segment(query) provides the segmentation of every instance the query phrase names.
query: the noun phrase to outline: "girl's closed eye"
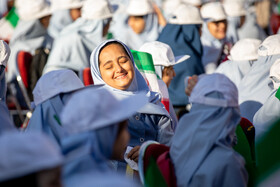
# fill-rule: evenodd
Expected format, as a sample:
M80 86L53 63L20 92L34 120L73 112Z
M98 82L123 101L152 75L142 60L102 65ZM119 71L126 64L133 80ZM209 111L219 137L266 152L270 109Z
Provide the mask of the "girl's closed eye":
M126 57L122 57L119 59L119 63L126 63L128 60L128 58Z
M109 62L105 63L103 67L105 67L103 68L107 70L112 68L113 66L112 62Z

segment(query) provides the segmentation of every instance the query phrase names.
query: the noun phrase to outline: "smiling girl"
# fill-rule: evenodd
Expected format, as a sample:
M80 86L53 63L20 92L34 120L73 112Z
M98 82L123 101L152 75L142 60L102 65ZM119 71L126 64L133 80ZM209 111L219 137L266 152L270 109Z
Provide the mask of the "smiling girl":
M151 140L155 140L165 144L170 145L170 141L174 133L172 127L173 123L167 111L163 107L160 102L160 97L158 93L149 91L149 89L144 79L138 70L136 69L132 54L127 46L118 40L108 40L100 44L92 53L90 58L91 68L91 72L95 85L102 85L114 94L117 98L125 98L143 91L150 101L134 115L129 118L128 123L128 127L131 138L129 144L129 146L135 147L127 154L129 158L137 162L139 153L139 147L144 141Z

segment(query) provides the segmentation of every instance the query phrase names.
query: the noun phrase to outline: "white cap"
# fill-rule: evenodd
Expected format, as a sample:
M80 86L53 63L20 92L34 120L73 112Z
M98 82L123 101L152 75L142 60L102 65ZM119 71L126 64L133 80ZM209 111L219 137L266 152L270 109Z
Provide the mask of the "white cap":
M112 18L115 11L116 11L116 7L111 6L111 4L106 0L86 0L82 8L82 10L81 17L89 20L94 19L103 19Z
M86 87L86 88L74 93L71 99L65 106L62 112L61 117L62 124L66 128L69 133L77 133L85 131L94 130L118 123L129 118L134 114L148 102L148 98L143 94L138 94L132 95L125 99L118 99L114 96L107 90L103 88L90 87Z
M177 7L178 6L181 4L180 0L167 0L163 2L162 7L163 10L165 14L169 16L169 14L172 14Z
M223 3L224 9L227 15L231 17L235 17L244 16L246 15L246 11L244 7L242 2L240 1L227 1Z
M180 63L186 60L191 57L189 55L185 55L176 57L175 58L173 52L169 45L166 44L158 41L154 41L152 42L148 42L142 45L139 50L140 51L146 52L151 54L153 59L154 65L157 66L161 65L164 66L172 66L176 64Z
M248 39L242 39L235 43L235 44L230 51L230 54L229 59L235 61L239 61L256 60L258 57L258 49L261 43L261 40L255 39L250 39L246 38Z
M127 10L128 15L133 16L143 16L154 12L152 5L150 1L151 0L130 0L128 5Z
M280 34L275 34L277 35L273 35L266 38L259 47L258 52L259 56L269 56L273 55L280 54Z
M227 17L223 7L221 3L219 2L209 2L211 3L207 3L202 6L200 12L201 10L201 15L203 19L207 19L211 21L216 21L225 20Z
M202 0L182 0L183 3L187 3L192 5L195 6L201 6L202 4Z
M78 77L73 71L65 69L61 70L57 70L49 72L43 75L38 81L33 91L34 101L34 102L36 106L50 98L58 94L63 93L71 92L72 91L83 88L84 86L80 79Z
M185 4L180 4L171 15L168 21L169 23L174 24L202 24L203 22L202 18L201 17L200 12L198 8L194 6Z
M238 92L237 88L233 82L228 78L225 75L217 73L213 73L213 74L199 76L199 78L198 82L193 89L193 90L190 97L189 96L189 101L192 103L196 103L214 106L227 107L237 107L239 106L238 101ZM215 91L219 92L223 94L224 98L222 99L207 97L207 95Z
M55 10L60 10L71 9L80 8L82 7L84 2L86 1L84 0L53 0L51 1L52 5L52 8Z
M4 181L20 177L36 172L57 167L63 164L63 158L58 147L48 137L41 133L34 132L30 133L8 132L0 136L0 148L1 152L0 157L0 181Z
M17 12L20 18L21 19L26 21L31 20L39 19L41 18L52 14L52 11L49 3L45 0L16 0L15 5L17 9Z
M270 70L270 76L269 76L272 80L273 81L274 89L278 89L280 85L280 59L278 59L278 61L277 59L271 67Z
M2 40L0 40L0 65L2 65L6 67L7 63L9 59L10 53L10 48L8 44L6 42Z

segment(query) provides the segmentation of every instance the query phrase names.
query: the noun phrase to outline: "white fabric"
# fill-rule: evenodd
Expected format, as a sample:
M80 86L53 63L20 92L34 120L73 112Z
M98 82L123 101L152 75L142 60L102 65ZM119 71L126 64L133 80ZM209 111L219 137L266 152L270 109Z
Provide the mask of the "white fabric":
M227 15L227 16L234 17L244 16L246 15L246 11L244 7L242 2L238 1L227 1L223 3L224 9Z
M237 107L239 106L238 101L238 91L236 87L233 82L229 80L226 76L222 74L214 73L215 74L207 75L200 75L199 78L198 82L194 88L188 100L192 103L196 103L209 105L213 106L230 107ZM223 94L224 98L225 99L218 99L214 98L206 97L206 95L212 92L217 91Z
M1 40L0 41L0 65L2 65L6 67L7 65L7 63L9 59L10 53L10 49L8 45L5 41Z
M275 34L277 35L272 35L266 38L263 42L259 48L258 52L259 56L269 56L273 55L280 54L280 46L279 48L280 40L280 34Z
M233 61L227 60L229 61L224 62L218 66L218 67L215 71L216 73L220 73L225 75L237 86L239 85L243 78L252 68L254 61Z
M202 4L202 0L182 0L183 3L187 3L192 5L195 6L201 6Z
M94 130L108 126L122 121L127 119L135 113L146 104L148 103L148 98L143 94L138 94L132 95L124 99L118 99L107 90L103 88L97 89L94 87L88 87L74 94L69 102L67 103L62 112L61 119L64 126L70 133L76 133L85 131ZM77 115L76 111L84 111ZM72 109L75 108L75 110Z
M181 3L181 1L179 0L167 0L163 2L162 6L163 12L166 18L172 17L170 16L174 13L173 9L174 11Z
M254 64L252 68L246 76L242 80L238 86L239 94L239 99L241 115L243 117L245 117L252 122L253 121L253 117L257 111L265 102L269 96L273 88L272 82L269 77L269 72L272 65L276 60L280 58L280 50L279 54L271 55L268 54L274 54L280 44L280 35L274 35L267 38L259 48L258 54L260 55L260 49L263 54L267 54L267 56L259 56L257 61ZM268 43L272 44L270 46L264 47ZM272 41L271 43L268 41Z
M47 31L42 25L38 19L27 21L19 20L12 37L9 43L9 45L11 49L11 53L8 64L7 81L10 82L16 79L17 74L18 76L17 59L17 55L19 51L25 51L30 53L33 55L35 54L35 50L42 47L50 49L52 44L52 39L51 37L47 35Z
M239 107L225 107L203 104L193 103L191 110L180 119L178 126L175 132L170 150L170 156L173 162L177 181L177 186L184 187L213 186L230 186L243 187L247 186L248 175L244 166L245 162L242 156L241 156L233 150L233 145L236 127L240 121L240 114ZM224 98L224 94L218 91L214 91L206 96L216 100L221 100ZM228 92L236 92L236 88L232 86ZM209 80L208 85L216 84L217 83ZM209 78L214 75L206 75L205 79ZM220 87L225 86L221 81ZM207 90L210 86L202 88ZM237 95L232 99L237 100Z
M9 0L0 0L0 18L8 11L7 6L7 1Z
M241 61L252 60L256 60L258 57L258 49L261 43L261 41L257 39L251 39L247 38L249 39L242 39L237 42L232 48L230 51L230 54L229 59L235 61Z
M186 60L191 57L189 55L185 55L174 57L173 51L172 50L169 45L166 44L158 41L154 41L152 42L148 42L142 45L139 49L139 51L150 53L152 55L153 61L155 66L173 66Z
M0 158L0 181L4 181L15 178L24 176L29 174L47 169L50 169L62 165L63 159L59 149L53 143L50 139L43 134L39 133L20 133L17 131L15 132L7 132L0 136L0 147L1 151Z
M151 2L148 0L130 0L129 4L127 8L127 14L131 16L141 16L149 14L154 12Z
M255 114L253 118L253 122L255 129L255 140L259 140L262 136L263 135L267 133L274 123L276 121L280 118L280 102L278 98L275 95L277 91L277 90L274 89L270 94L266 101L265 101L263 105Z
M106 0L87 0L84 4L82 8L82 10L81 17L88 20L95 19L97 20L110 18L113 17L114 10L110 3Z
M52 71L43 75L38 81L33 91L34 101L34 102L36 106L50 98L60 93L65 93L73 91L84 87L83 83L81 81L74 72L70 70L65 69L63 70L58 70Z
M265 40L267 36L263 29L257 24L257 20L255 10L252 10L251 6L250 8L245 9L247 10L247 14L245 20L245 21L241 28L238 29L238 35L239 39L249 38L253 38L261 40Z
M55 10L60 10L71 9L80 8L82 7L84 2L86 1L84 0L53 0L51 1L52 5L52 9Z
M209 2L211 3L207 3L202 6L200 12L201 10L201 14L202 18L211 20L212 21L216 21L225 20L227 17L223 7L221 3L219 2Z
M192 5L184 4L180 4L171 15L171 16L168 21L169 23L173 24L177 24L181 25L186 24L202 24L203 22L202 18L201 17L200 12L198 8Z
M280 59L278 60L276 60L273 65L272 65L270 69L270 73L269 77L271 78L274 86L274 89L278 89L280 85Z
M51 15L52 11L50 6L46 0L16 0L15 3L16 9L17 7L17 12L20 18L21 19L26 21L29 20L33 20L41 18L45 16Z
M66 10L68 9L64 10L58 10L53 13L51 18L50 21L48 28L48 33L51 37L55 39L56 38L60 35L59 34L62 30L63 29L73 22L73 20L70 14L70 10Z

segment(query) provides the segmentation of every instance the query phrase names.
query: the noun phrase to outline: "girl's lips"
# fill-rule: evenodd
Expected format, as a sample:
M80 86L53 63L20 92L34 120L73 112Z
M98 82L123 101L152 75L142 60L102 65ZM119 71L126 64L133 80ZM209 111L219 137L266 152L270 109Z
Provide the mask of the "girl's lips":
M122 79L127 77L127 73L120 75L115 77L115 79Z

